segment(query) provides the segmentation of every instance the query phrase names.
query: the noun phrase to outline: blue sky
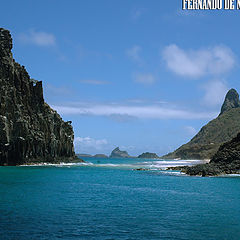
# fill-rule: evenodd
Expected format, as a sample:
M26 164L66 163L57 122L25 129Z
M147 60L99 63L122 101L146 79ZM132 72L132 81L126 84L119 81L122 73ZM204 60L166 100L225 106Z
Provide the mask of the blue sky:
M71 0L13 1L1 2L2 11L0 17L1 26L10 30L14 39L13 57L27 69L31 77L43 81L45 100L60 113L64 120L72 120L75 133L75 142L76 152L87 153L104 153L109 154L114 147L118 146L134 156L146 151L155 152L161 155L172 150L191 139L202 126L218 115L226 91L231 88L239 89L239 60L240 50L238 29L240 14L237 10L203 11L182 11L180 0L163 1L155 0L93 0L83 1Z

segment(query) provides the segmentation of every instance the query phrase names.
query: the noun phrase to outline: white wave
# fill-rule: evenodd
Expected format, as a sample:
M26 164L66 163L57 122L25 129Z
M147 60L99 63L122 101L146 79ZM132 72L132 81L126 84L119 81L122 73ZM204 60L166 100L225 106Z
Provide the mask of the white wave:
M53 166L57 167L70 166L90 166L94 165L94 164L90 162L86 162L72 163L66 163L62 162L60 163L55 163L57 164L49 163L44 163L28 164L24 164L19 166L22 167L29 167L44 166Z
M137 169L141 168L146 169L153 171L165 171L170 167L186 166L186 165L190 166L202 163L204 163L207 161L195 160L166 160L150 161L146 161L142 162L137 162L111 163L113 162L107 163L96 163L88 162L70 163L62 162L57 164L49 163L41 163L29 165L20 165L26 167L42 166L65 167L82 167L86 166L91 167L110 168L127 169Z

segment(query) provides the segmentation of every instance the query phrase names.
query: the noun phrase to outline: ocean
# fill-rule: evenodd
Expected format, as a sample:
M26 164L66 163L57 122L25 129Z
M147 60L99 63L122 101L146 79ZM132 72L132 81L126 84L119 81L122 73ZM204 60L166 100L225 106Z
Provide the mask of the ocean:
M87 158L88 164L69 164L35 166L0 167L0 240L76 240L80 239L113 240L163 239L176 240L240 240L240 176L204 177L190 177L175 171L166 171L167 166L185 165L198 163L198 161L177 161L171 160L167 161L140 159L101 159ZM150 171L135 171L136 168L150 168Z

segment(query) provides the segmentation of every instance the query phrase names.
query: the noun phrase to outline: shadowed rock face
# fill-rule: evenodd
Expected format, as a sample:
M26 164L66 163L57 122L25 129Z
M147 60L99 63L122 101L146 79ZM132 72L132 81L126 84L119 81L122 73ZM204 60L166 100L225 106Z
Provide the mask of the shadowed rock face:
M56 111L52 109L44 102L43 93L42 82L31 79L24 67L14 61L12 54L12 39L8 30L0 28L0 83L1 87L0 92L0 165L15 165L30 162L56 162L60 160L65 160L75 158L73 143L74 135L71 123L63 121Z

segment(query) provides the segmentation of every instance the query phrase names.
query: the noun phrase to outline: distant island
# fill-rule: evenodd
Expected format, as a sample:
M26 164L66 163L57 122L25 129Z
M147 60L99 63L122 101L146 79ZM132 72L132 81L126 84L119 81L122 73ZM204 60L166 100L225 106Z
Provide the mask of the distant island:
M126 152L128 151L122 151L118 148L120 147L118 147L114 149L109 157L110 158L128 158L132 157Z
M83 154L79 153L81 154L76 154L77 156L81 158L81 157L84 158L84 157L91 158L108 158L108 156L104 154L97 154L93 155L89 154Z
M83 158L81 157L94 157L90 154L77 154L76 153L77 157Z
M137 157L139 158L154 159L158 159L160 157L155 153L145 152L147 153L142 153L142 154Z
M64 122L58 113L51 108L44 100L43 95L42 81L31 79L24 66L22 66L13 60L12 49L12 39L9 31L0 27L0 81L1 85L0 94L1 98L0 111L0 165L17 165L29 163L47 162L52 163L63 161L81 160L76 158L73 145L74 135L73 129L70 121Z
M108 156L104 154L97 154L92 157L96 158L108 158Z

